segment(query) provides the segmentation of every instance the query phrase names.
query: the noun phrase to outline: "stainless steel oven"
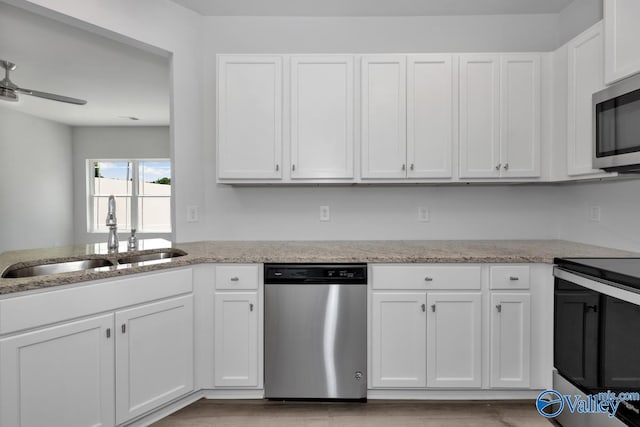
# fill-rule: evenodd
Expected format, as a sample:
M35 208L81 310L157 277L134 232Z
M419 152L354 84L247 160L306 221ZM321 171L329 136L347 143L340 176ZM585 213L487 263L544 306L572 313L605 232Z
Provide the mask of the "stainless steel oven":
M640 74L621 81L603 90L596 93L592 96L593 106L593 167L607 170L607 171L630 172L640 172Z

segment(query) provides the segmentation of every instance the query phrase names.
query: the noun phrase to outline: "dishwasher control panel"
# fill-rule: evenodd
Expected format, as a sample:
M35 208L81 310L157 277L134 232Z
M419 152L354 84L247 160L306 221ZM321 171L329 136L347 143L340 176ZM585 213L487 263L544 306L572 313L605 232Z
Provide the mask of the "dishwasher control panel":
M367 264L265 264L265 284L294 284L311 283L328 284L332 283L341 284L367 284Z

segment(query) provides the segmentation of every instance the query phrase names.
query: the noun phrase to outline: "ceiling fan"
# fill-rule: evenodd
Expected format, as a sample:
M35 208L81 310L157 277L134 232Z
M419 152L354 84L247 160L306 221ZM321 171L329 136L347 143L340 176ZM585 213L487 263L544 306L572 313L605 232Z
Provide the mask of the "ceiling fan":
M79 105L83 105L88 102L85 100L68 97L55 94L22 88L13 83L9 78L10 71L16 70L17 65L5 60L0 60L0 67L5 70L5 76L3 80L0 80L0 99L7 101L14 102L18 101L18 93L42 98L62 102Z

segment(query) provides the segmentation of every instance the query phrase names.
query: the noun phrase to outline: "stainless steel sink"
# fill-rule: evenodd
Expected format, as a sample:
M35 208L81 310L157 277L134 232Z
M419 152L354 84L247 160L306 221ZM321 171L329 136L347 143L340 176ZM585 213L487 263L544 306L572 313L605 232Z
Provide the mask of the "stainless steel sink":
M17 265L8 267L1 275L2 278L20 278L54 274L71 272L87 270L96 268L113 266L114 264L107 259L100 258L98 259L90 259L71 261L43 264L38 264L30 266L21 266Z
M187 253L183 251L175 249L170 249L151 253L124 255L118 257L117 262L120 264L130 264L147 262L151 261L168 260L178 257L185 256Z

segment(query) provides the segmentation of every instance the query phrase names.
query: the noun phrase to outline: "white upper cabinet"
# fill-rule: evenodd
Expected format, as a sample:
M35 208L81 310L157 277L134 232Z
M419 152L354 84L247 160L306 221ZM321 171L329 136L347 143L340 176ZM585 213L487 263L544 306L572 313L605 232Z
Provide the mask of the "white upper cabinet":
M330 56L291 56L291 179L348 179L354 176L353 160L354 142L354 76L353 57L346 55L334 55Z
M458 83L457 68L452 55L432 54L434 55L410 55L407 59L407 160L408 168L407 177L412 178L448 178L452 176L452 152L454 140L454 110L457 106L455 89Z
M460 178L531 178L540 176L540 54L517 54L495 55L474 54L461 56L460 66Z
M518 178L540 176L540 92L541 88L540 75L540 56L535 54L512 54L501 56L500 119L500 155L502 170L500 176Z
M501 169L500 160L499 119L500 111L500 60L498 55L472 54L474 55L462 55L460 59L460 140L459 144L460 156L460 178L499 178Z
M593 147L592 134L592 94L604 88L603 53L603 28L602 23L598 23L568 43L568 117L567 124L568 128L567 143L567 171L570 176L602 173L602 171L592 168Z
M450 178L452 174L452 158L455 96L454 92L457 76L451 55L371 55L362 57L362 103L361 107L362 145L362 177L382 179L410 178Z
M407 165L406 126L406 55L373 55L362 57L362 88L361 122L362 154L362 178L405 178Z
M218 99L218 136L217 163L219 179L279 179L282 175L282 131L283 125L282 58L278 56L222 56L218 57L218 79L217 83Z
M640 72L640 24L640 2L636 0L604 0L604 19L605 65L604 74L606 83L610 84L633 74Z

